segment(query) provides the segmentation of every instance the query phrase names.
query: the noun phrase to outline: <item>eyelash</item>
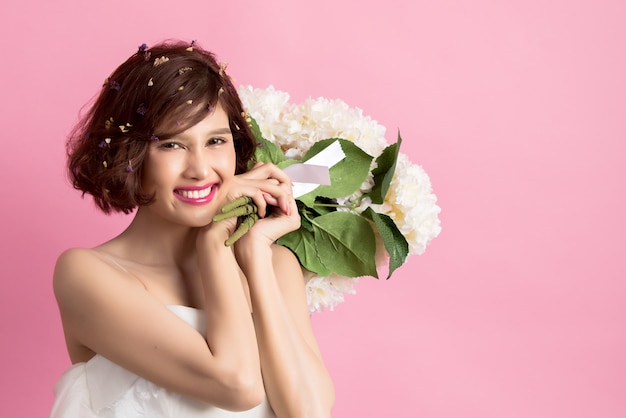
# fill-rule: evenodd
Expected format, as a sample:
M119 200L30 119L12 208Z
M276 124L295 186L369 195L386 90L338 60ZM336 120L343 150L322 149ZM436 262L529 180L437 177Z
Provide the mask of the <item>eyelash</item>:
M175 142L164 142L159 145L159 148L164 149L174 149L181 148L184 146L179 143ZM213 137L207 140L207 145L211 146L215 145L219 145L223 144L227 142L227 138L217 137Z

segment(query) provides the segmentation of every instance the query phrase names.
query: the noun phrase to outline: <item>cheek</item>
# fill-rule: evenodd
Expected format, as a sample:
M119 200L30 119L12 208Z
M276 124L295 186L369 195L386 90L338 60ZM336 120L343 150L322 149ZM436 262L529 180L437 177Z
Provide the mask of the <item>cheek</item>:
M224 175L234 175L236 171L237 157L234 148L232 148L220 158L218 163L219 169Z
M154 192L156 188L171 176L170 172L173 168L171 163L163 159L153 158L147 157L143 164L142 177L141 181L143 189L149 192Z

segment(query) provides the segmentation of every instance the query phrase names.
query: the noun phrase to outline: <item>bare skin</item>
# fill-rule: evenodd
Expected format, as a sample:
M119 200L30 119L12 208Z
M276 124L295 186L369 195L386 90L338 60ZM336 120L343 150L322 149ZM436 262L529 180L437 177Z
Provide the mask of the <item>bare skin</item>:
M277 417L329 417L334 397L333 387L311 328L300 266L291 252L273 243L276 239L299 226L299 219L289 180L283 172L271 164L260 164L245 174L234 176L235 158L233 142L225 112L219 106L207 118L176 137L151 146L144 168L144 187L155 192L155 204L139 208L130 226L117 237L92 249L71 249L59 256L54 275L54 288L60 309L69 353L73 363L85 362L97 353L127 369L163 387L228 410L246 410L258 405L266 395ZM261 218L232 248L223 246L225 239L232 234L237 222L233 219L212 223L211 219L224 204L241 196L250 196L258 207ZM206 339L171 312L166 305L182 305L202 309L207 320ZM181 197L181 189L204 187L212 193L208 203L192 204ZM268 216L266 209L269 204L275 208Z

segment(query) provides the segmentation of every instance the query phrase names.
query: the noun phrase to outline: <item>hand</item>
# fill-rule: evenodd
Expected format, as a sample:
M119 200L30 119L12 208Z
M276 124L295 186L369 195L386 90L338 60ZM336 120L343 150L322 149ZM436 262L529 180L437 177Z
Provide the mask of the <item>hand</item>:
M226 245L232 245L252 228L260 217L264 218L261 223L263 231L256 227L254 231L262 233L258 236L265 237L270 244L286 233L298 228L300 224L296 205L292 195L291 182L286 174L272 164L257 163L249 172L234 177L228 188L228 195L231 201L222 208L222 212L215 216L212 222L220 222L226 219L240 217L240 224L225 242ZM275 208L268 210L268 205Z

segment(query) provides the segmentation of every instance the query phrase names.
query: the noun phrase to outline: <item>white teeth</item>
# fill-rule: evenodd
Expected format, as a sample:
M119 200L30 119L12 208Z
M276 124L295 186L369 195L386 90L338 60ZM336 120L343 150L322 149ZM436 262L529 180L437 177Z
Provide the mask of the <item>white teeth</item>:
M209 187L209 188L201 190L195 190L191 191L185 190L179 190L177 193L186 198L193 199L198 199L203 198L209 195L213 187Z

